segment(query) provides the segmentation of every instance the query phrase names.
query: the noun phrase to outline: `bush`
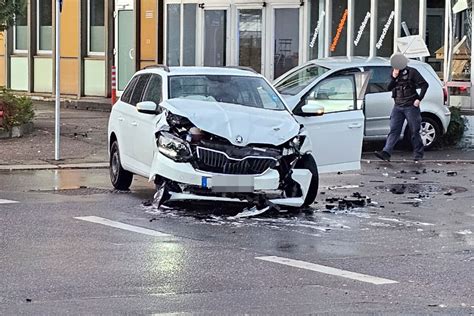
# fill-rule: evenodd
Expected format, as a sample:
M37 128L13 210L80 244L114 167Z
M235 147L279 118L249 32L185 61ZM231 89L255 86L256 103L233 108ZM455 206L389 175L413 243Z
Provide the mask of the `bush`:
M34 118L34 114L33 105L31 98L24 96L16 96L8 89L0 87L0 108L3 107L4 116L3 119L3 126L0 127L7 130L11 130L13 126L18 126L32 122Z
M466 125L465 119L462 117L460 108L456 107L450 107L451 115L450 123L447 130L446 134L442 138L440 144L445 146L456 145L461 139L464 133Z

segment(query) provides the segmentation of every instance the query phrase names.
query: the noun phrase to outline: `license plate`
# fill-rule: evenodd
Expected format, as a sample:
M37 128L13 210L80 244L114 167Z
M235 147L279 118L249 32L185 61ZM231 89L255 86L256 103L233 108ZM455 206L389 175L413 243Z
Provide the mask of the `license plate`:
M250 192L254 192L254 176L231 175L233 176L217 176L213 176L211 180L212 187L211 188L213 192L224 193L240 193L244 192L248 193Z

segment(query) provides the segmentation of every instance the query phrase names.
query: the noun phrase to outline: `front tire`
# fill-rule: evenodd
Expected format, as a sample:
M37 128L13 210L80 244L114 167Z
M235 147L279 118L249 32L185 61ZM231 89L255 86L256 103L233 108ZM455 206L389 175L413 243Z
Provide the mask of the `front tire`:
M120 154L118 145L117 141L114 141L111 146L110 152L109 171L112 184L116 189L121 190L128 190L132 182L133 178L133 174L122 167L120 158Z
M319 184L319 175L317 166L316 162L314 158L311 154L305 154L296 164L295 169L305 169L309 170L312 174L310 185L306 196L304 202L303 207L308 207L313 204L317 196Z

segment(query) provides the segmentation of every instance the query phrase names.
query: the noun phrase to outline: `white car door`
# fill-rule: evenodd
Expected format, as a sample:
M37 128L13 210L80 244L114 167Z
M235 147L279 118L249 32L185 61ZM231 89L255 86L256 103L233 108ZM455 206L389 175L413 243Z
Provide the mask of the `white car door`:
M391 69L389 66L376 66L372 67L364 67L364 70L371 71L371 76L366 93L365 102L365 115L366 119L365 124L365 136L385 136L389 133L390 127L390 117L393 105L392 93L388 89L388 85L390 81Z
M363 99L369 76L369 73L357 73L326 78L318 82L303 98L294 110L297 120L304 125L307 130L313 146L313 153L321 173L360 169L360 162L364 129ZM307 115L302 112L301 107L312 103L325 108L323 115Z
M124 165L128 171L142 175L140 165L136 151L136 144L141 143L143 138L138 128L138 124L139 118L142 114L137 111L136 106L141 100L151 74L144 74L136 76L138 78L129 101L125 110L125 122L124 127L121 132L125 140L122 146L126 148L120 148L120 153L124 152L126 155L126 161Z
M161 115L140 113L137 112L136 121L137 124L136 129L138 135L134 144L134 154L136 158L138 167L141 175L148 177L149 175L153 159L154 152L154 148L156 148L155 131L156 130L155 126ZM143 95L142 101L152 101L157 105L157 109L162 100L162 76L155 74L153 74L148 82L146 89Z
M119 147L121 163L126 170L130 170L133 165L133 140L130 131L130 119L135 111L135 107L130 104L132 95L136 84L138 80L138 77L134 77L127 86L119 101L114 105L111 117L113 121L112 124L116 127L114 128L117 138Z

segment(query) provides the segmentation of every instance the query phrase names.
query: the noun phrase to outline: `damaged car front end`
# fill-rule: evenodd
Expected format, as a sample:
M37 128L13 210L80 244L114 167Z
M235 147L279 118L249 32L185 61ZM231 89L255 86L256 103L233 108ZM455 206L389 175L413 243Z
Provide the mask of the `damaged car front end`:
M156 147L149 180L154 180L157 188L155 199L159 205L171 200L243 201L262 206L275 205L291 207L310 206L316 197L318 185L318 176L316 164L310 152L311 145L303 127L296 122L289 112L280 113L280 117L268 123L247 125L246 115L232 113L234 105L197 100L167 100L162 105L165 109L158 123L155 135ZM222 113L214 113L213 119L221 122L211 122L205 119L207 109L213 106L220 109ZM188 111L192 107L201 111ZM253 117L263 114L250 113ZM266 111L257 109L252 111Z

